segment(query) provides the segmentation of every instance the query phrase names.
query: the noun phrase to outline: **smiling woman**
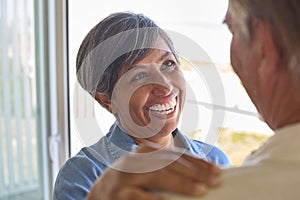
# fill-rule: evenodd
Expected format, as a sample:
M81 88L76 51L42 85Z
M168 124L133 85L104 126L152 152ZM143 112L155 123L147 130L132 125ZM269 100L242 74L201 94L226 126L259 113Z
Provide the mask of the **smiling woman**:
M122 126L134 139L137 144L143 141L144 139L154 141L162 145L170 145L170 133L176 129L184 102L185 92L185 85L183 75L179 67L178 59L176 57L168 48L165 42L160 42L161 45L156 47L160 49L151 50L148 56L147 56L137 63L127 72L121 75L122 77L118 82L114 90L112 101L113 108L112 112L117 116Z
M212 163L221 166L229 166L229 161L226 155L218 148L202 142L190 139L182 134L177 128L184 102L186 93L185 82L180 67L178 56L168 35L149 18L141 14L136 14L129 12L119 12L110 15L100 22L87 34L80 47L77 58L77 76L80 84L94 99L115 116L116 120L108 133L92 146L83 148L78 154L68 160L61 169L57 177L54 193L54 199L85 199L91 188L97 188L92 191L101 192L101 196L107 195L107 199L118 199L116 191L110 189L118 186L111 184L118 179L115 174L126 174L126 179L117 180L118 184L148 184L147 189L165 189L166 185L159 186L148 181L156 177L156 183L161 183L159 178L170 181L175 178L179 187L178 192L197 194L203 192L204 184L213 185L217 184L216 177L218 171ZM144 167L138 168L135 163L129 163L129 167L118 171L112 165L125 155L135 151L143 145L149 143L155 144L158 151L171 147L181 149L181 155L171 158L171 163L152 163L147 166L147 174ZM186 191L182 191L181 179L186 182ZM200 185L196 191L194 186L196 182ZM140 183L133 181L137 176ZM151 173L151 179L145 177ZM172 191L176 191L176 187L171 187ZM183 161L185 155L188 159ZM174 170L174 165L179 167ZM140 159L137 163L143 163ZM108 189L106 185L112 185Z

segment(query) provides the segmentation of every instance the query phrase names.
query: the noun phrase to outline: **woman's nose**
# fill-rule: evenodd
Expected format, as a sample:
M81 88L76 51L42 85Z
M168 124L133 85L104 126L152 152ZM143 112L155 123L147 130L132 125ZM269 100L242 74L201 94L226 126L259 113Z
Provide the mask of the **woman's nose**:
M158 75L153 83L153 89L152 91L154 95L160 95L167 96L172 92L174 87L170 79L162 74Z

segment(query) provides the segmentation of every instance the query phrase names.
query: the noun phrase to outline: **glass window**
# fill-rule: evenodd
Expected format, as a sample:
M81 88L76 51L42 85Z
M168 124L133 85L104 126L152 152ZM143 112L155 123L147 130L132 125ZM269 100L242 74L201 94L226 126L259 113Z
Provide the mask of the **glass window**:
M35 60L41 60L36 53L36 48L35 35L36 25L34 8L34 0L18 0L14 1L6 0L0 0L0 96L1 94L0 103L0 199L49 199L48 186L48 164L48 160L46 148L45 115L46 106L44 101L45 97L40 91L44 91L45 86L40 79L42 73L45 67ZM44 188L45 184L48 187Z

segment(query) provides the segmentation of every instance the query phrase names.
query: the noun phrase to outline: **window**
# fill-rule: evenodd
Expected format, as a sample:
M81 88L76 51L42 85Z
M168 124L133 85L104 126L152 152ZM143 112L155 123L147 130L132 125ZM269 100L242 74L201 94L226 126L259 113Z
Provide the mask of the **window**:
M66 1L17 0L13 1L7 0L0 0L0 83L0 199L42 199L46 200L51 199L51 192L53 183L60 165L69 157L68 150L68 139L62 136L68 137L68 108L66 86L67 79L66 54L66 10Z
M43 186L47 179L47 168L43 165L48 162L45 155L43 139L45 135L44 123L45 115L43 111L46 106L44 102L40 101L43 96L40 91L44 86L39 78L39 73L44 70L43 66L38 70L35 37L34 4L34 0L22 1L16 1L0 0L0 27L1 31L0 46L0 92L1 96L0 103L0 199L46 199L49 194ZM41 87L37 87L40 83Z

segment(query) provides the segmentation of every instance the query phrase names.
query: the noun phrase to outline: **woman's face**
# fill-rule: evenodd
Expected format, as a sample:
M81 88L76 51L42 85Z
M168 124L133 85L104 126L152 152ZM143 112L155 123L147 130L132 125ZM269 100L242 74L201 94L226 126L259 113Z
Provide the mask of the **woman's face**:
M145 58L128 68L122 68L120 73L121 77L115 87L112 96L112 112L117 115L124 129L130 134L135 137L146 138L157 136L164 136L171 133L177 127L184 102L185 96L185 83L179 64L171 51L167 48L162 48L167 50L158 49L154 49Z

